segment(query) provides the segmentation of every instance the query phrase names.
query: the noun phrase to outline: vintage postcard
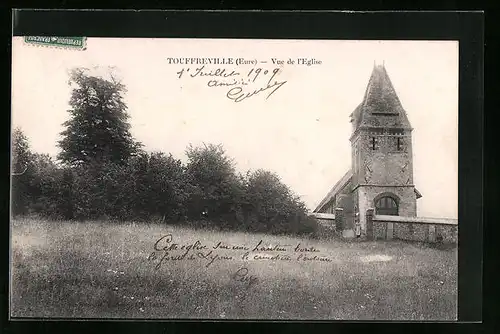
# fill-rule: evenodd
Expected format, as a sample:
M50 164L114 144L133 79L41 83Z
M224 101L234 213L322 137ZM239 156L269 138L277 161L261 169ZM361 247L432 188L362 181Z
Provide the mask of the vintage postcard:
M458 41L442 41L114 38L19 36L12 40L12 144L10 318L128 319L301 320L456 320L458 267Z

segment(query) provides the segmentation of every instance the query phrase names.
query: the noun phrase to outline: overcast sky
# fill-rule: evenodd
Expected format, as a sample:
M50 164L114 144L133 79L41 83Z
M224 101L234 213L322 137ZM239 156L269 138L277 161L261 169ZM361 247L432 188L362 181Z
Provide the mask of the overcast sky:
M159 149L185 161L184 150L188 144L222 143L241 171L262 168L276 172L306 203L312 211L334 184L351 166L349 137L352 131L348 116L362 100L375 61L383 62L413 127L414 178L416 186L423 196L418 202L418 216L457 218L458 166L458 43L449 41L309 41L275 40L118 39L89 38L86 51L67 50L26 45L21 38L13 38L13 126L20 126L28 137L33 151L55 155L59 152L56 144L64 122L68 117L70 90L67 73L68 69L81 66L94 68L98 74L111 65L129 90L125 95L133 135L150 151ZM277 66L272 65L271 58L283 59L312 58L323 63L314 66L282 65L274 80L287 81L266 100L268 90L238 103L227 98L226 93L231 87L207 87L207 78L183 76L179 79L176 73L183 68L194 71L197 66L169 65L166 57L243 57L250 60L268 61L258 66L271 71ZM253 65L239 66L225 65L226 71L237 70L243 78ZM265 76L261 75L253 89L267 86ZM218 68L207 64L206 70Z

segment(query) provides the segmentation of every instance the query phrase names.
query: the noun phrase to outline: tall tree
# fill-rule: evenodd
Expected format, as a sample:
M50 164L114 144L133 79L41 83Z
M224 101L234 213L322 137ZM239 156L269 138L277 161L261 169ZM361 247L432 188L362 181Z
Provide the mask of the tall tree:
M31 153L28 139L20 128L15 128L12 133L11 176L12 174L12 196L11 200L12 204L12 213L15 215L27 213L30 199L30 182L32 178L33 171L31 167L32 153Z
M105 162L123 163L138 150L140 145L135 142L129 130L131 126L128 122L127 106L123 101L123 94L126 90L125 86L113 77L109 80L89 74L87 69L77 68L70 73L70 84L75 85L70 100L70 119L63 124L67 128L60 134L63 138L59 141L59 145L62 150L58 157L62 161L72 166L93 163L101 164Z

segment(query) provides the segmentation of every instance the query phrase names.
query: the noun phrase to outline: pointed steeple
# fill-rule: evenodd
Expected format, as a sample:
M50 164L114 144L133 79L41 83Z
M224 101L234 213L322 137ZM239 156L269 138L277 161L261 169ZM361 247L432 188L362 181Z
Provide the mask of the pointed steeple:
M374 67L370 78L367 87L364 97L361 103L351 115L351 122L353 122L356 130L360 126L388 127L411 128L405 112L398 97L385 68L384 64L378 65L374 63Z

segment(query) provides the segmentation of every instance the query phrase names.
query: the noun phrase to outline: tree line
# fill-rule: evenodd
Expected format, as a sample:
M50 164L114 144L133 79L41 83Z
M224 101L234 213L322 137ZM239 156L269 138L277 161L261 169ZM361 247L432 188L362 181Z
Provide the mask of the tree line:
M60 152L55 161L49 155L32 152L28 139L20 128L13 129L12 138L12 215L38 214L52 219L75 220L100 220L143 221L160 220L170 224L187 224L196 226L279 234L314 234L316 227L314 219L308 216L305 204L284 184L276 174L262 169L241 174L237 172L233 161L226 153L222 145L207 144L196 147L189 145L186 149L187 163L163 152L148 152L131 136L126 105L122 99L126 89L122 83L114 78L108 79L92 75L85 69L74 69L70 75L70 84L73 88L70 100L70 119L65 123L59 144Z

